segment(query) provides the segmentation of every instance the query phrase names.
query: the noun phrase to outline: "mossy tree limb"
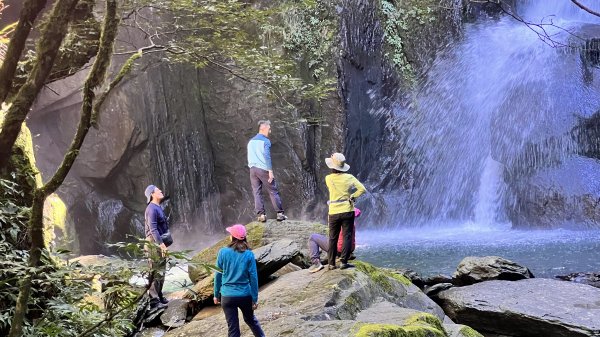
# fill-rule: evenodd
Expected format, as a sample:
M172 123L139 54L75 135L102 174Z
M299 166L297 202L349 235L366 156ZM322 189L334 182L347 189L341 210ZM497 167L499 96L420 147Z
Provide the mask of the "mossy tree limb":
M141 49L138 52L129 57L115 77L110 83L108 87L99 97L93 108L92 116L91 125L97 128L100 110L103 104L111 90L117 86L126 75L130 72L134 65L136 60L141 57L143 53Z
M32 29L34 22L41 11L45 7L47 0L26 0L21 11L19 20L8 46L5 57L0 68L0 102L4 102L7 97L11 87L20 57L25 47L27 39Z
M35 191L29 224L29 228L31 235L31 242L30 255L28 263L33 271L40 263L42 251L45 246L44 241L43 208L45 199L57 189L63 183L75 160L90 128L94 97L94 89L103 83L109 65L117 33L119 20L117 13L117 0L106 0L106 12L97 56L84 85L83 96L82 114L75 135L63 160L56 172L46 184ZM22 328L31 289L33 272L29 272L20 285L15 314L14 314L9 337L17 337L21 335Z
M69 24L69 20L78 0L57 0L40 37L36 50L37 55L35 64L26 82L20 89L7 113L0 130L0 172L5 169L9 161L13 146L20 131L23 122L52 69L61 44L67 32Z

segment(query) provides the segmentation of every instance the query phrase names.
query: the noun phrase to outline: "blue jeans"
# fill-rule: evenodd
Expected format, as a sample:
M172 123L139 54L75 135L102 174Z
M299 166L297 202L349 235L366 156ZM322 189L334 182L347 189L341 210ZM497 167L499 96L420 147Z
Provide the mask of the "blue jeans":
M255 167L250 167L250 178L254 197L255 207L256 214L265 214L265 211L262 193L262 189L263 185L267 187L272 204L277 213L284 212L281 200L275 180L270 183L268 182L269 176L268 171Z
M253 305L251 296L241 297L233 297L221 296L221 303L226 319L228 326L228 337L240 337L241 335L239 324L238 311L238 307L242 312L243 318L245 322L250 328L255 337L266 337L254 313L252 306Z

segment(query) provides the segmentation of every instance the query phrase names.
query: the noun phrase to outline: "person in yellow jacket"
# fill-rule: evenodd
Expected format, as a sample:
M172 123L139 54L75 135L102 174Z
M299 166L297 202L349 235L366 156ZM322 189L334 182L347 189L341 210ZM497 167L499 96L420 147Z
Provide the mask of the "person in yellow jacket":
M337 254L337 242L340 231L342 228L344 235L341 256L341 262L340 269L352 268L354 266L348 263L351 252L352 238L354 231L354 217L355 219L354 205L355 199L366 192L365 187L353 175L346 173L350 167L346 162L344 155L340 153L334 153L331 157L325 159L326 164L333 172L325 177L327 187L329 191L329 209L328 214L329 236L328 267L329 270L336 268L335 261Z

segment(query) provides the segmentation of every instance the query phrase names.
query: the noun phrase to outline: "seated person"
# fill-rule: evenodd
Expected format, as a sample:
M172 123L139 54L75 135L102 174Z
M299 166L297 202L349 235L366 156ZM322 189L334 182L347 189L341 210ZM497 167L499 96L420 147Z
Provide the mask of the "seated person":
M321 264L320 255L321 251L328 252L329 246L329 237L325 235L317 234L315 233L310 236L308 243L310 255L311 260L312 264L308 271L312 273L317 272L325 267ZM340 231L337 244L338 257L341 253L343 241L343 231ZM356 222L354 228L351 250L353 252L355 248L355 236ZM360 216L361 212L358 208L354 208L356 219Z

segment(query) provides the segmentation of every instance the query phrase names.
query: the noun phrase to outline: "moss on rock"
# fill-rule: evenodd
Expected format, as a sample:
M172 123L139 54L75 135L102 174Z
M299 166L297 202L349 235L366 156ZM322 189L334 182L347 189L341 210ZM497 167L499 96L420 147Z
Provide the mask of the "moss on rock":
M472 328L468 326L464 326L458 331L465 337L484 337L484 336Z
M203 250L193 257L188 268L188 273L191 280L195 283L213 274L210 270L206 270L201 264L214 264L216 260L218 252L221 248L227 246L230 242L230 236L226 236L226 237L213 245ZM247 234L247 240L250 247L255 248L262 245L265 231L265 227L263 223L253 222L247 225L246 224Z
M355 265L357 270L362 272L369 276L372 280L382 287L386 291L393 291L393 286L391 282L391 279L395 280L406 286L413 284L409 279L402 275L391 272L384 269L377 268L370 264L365 262L357 261L356 260Z
M448 337L445 333L433 327L422 325L408 325L404 326L389 324L372 324L366 323L364 324L360 323L355 328L356 333L352 336L359 337Z
M78 251L75 229L67 223L68 216L67 207L60 197L56 194L51 194L46 200L44 206L44 233L45 243L48 248L52 244L57 247L62 248L66 248L74 252Z
M423 312L413 315L406 319L404 323L407 325L425 325L430 326L444 333L445 334L446 332L440 319L432 314Z

